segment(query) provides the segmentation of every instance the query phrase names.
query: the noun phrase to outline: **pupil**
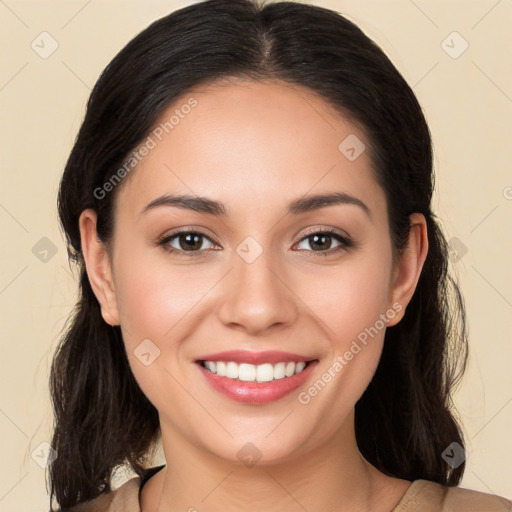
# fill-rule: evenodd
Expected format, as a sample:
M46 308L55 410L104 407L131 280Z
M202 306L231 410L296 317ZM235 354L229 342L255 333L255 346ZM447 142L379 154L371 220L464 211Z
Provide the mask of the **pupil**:
M195 244L197 245L197 240L199 239L199 235L197 234L187 234L183 236L186 240L186 248L194 248L194 243ZM199 243L198 247L195 247L196 248L200 248L201 244ZM192 243L188 243L191 241L192 238Z
M321 234L314 234L316 235L312 235L312 237L314 241L314 243L317 243L319 239L323 239L324 241L323 243L317 244L317 246L320 245L321 247L319 248L324 249L328 249L330 244L325 242L325 240L330 238L329 235ZM314 244L311 245L314 247Z

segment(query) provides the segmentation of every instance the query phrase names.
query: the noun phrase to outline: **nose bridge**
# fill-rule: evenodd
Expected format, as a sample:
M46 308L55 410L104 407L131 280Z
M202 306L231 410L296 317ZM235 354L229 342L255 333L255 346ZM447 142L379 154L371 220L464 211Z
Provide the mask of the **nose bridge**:
M253 333L266 329L275 324L284 324L291 321L295 313L295 307L293 301L293 295L287 288L279 274L282 267L277 256L273 255L270 247L265 247L254 237L248 236L234 249L232 262L233 269L229 274L222 298L219 313L221 321L227 325L235 323Z

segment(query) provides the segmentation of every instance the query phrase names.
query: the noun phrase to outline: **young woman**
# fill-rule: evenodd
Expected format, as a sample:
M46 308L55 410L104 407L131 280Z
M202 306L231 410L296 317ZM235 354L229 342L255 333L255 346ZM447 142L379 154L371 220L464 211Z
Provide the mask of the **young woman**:
M62 177L58 205L70 256L80 270L80 297L52 366L51 385L56 421L52 445L58 456L49 469L56 510L145 512L208 511L511 511L510 500L457 487L464 472L463 437L451 409L450 391L465 367L467 338L463 302L456 284L447 272L448 247L431 208L433 181L431 138L423 113L411 89L385 55L360 29L334 11L299 3L210 0L186 7L158 20L131 41L106 68L92 92L84 120ZM138 475L113 491L111 473L124 464ZM167 464L149 468L154 448L161 439Z

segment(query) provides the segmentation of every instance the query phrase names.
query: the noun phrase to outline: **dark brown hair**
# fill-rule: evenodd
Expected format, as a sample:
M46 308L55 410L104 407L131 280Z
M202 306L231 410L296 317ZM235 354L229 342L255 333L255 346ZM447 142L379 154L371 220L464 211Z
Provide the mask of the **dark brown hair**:
M87 111L62 177L58 198L60 222L65 233L70 261L76 264L80 277L79 297L52 363L50 385L55 417L52 445L59 455L50 467L51 495L63 509L110 491L112 470L125 463L141 477L148 462L148 452L160 436L158 412L141 391L131 372L120 330L105 323L86 273L80 243L78 220L82 211L92 207L98 214L97 234L107 244L113 232L112 204L119 188L99 199L94 192L108 180L153 127L164 108L193 87L227 78L258 80L274 79L308 88L360 126L366 135L376 180L385 192L393 247L398 254L409 235L409 216L416 211L426 216L429 251L414 294L401 322L386 331L382 356L375 375L355 408L357 446L364 457L382 472L406 480L424 479L455 486L463 476L464 464L454 469L443 460L442 453L453 441L464 446L461 429L454 417L450 393L464 370L468 351L464 304L456 282L448 272L449 250L430 203L434 185L431 138L422 110L412 90L380 48L349 20L332 10L295 2L258 3L250 0L209 0L190 5L156 21L130 41L103 71L90 96Z

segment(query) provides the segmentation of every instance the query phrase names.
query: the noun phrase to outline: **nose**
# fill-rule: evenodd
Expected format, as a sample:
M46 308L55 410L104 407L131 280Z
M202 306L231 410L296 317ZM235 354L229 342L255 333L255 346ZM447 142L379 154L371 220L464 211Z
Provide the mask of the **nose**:
M255 335L265 333L271 329L283 328L292 324L298 316L298 300L293 291L293 285L284 270L284 265L271 257L270 251L263 251L254 261L248 262L237 253L233 252L233 267L222 283L222 294L218 304L217 313L219 318L224 325L244 331L248 334Z

